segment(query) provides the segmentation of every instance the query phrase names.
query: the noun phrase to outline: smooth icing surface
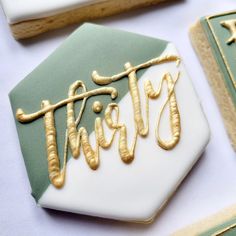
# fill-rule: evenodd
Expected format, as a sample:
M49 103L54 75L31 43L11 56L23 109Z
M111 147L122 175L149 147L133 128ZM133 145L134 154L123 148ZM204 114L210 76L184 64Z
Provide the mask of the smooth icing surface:
M50 16L59 13L63 12L79 7L99 2L105 2L110 0L49 0L51 1L43 0L33 0L35 1L27 0L16 0L18 1L1 0L2 6L6 15L9 24L13 24L16 23L23 21L41 18Z
M159 84L160 79L164 73L169 71L174 77L180 69L181 75L176 85L175 90L177 100L181 116L181 124L182 130L180 142L172 151L165 151L158 146L155 139L155 128L159 109L167 95L164 89L160 99L154 101L150 101L150 132L146 138L139 138L137 144L135 155L135 160L129 165L125 164L120 160L117 145L117 134L112 147L108 150L101 149L100 155L101 157L101 164L97 171L92 171L87 165L83 154L76 160L72 158L69 161L67 167L67 174L65 186L59 190L50 185L39 200L38 203L43 207L115 219L131 221L146 221L153 217L175 191L177 187L198 159L203 151L209 140L209 128L198 99L190 81L182 65L182 63L178 69L174 63L165 63L165 64L154 66L146 70L138 82L140 88L143 87L144 81L148 79L152 81L155 87ZM132 107L130 94L128 92L118 104L120 108L121 121L127 124L130 143L134 133L134 124L132 115L129 111ZM161 124L161 136L168 138L170 135L168 109L166 109ZM177 54L175 47L169 43L163 54ZM145 100L144 90L140 89L141 100L143 105ZM94 132L90 134L93 146L95 143ZM105 130L108 136L111 131Z

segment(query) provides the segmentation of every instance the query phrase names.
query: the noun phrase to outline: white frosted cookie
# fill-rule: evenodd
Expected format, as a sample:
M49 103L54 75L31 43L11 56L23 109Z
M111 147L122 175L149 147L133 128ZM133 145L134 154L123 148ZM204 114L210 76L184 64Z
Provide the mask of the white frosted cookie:
M167 0L49 0L51 1L43 0L19 0L17 1L1 0L2 6L13 34L16 39L28 38L50 30L63 27L70 24L79 23L97 18L108 16L135 8L146 6L162 2Z
M11 91L10 96L13 112L16 117L16 123L22 151L32 189L32 194L40 206L55 209L77 213L126 221L143 222L150 222L163 207L174 193L182 181L200 157L209 140L209 127L195 91L183 65L182 60L173 44L160 40L90 24L85 24L72 34L58 49ZM28 91L36 87L33 97Z

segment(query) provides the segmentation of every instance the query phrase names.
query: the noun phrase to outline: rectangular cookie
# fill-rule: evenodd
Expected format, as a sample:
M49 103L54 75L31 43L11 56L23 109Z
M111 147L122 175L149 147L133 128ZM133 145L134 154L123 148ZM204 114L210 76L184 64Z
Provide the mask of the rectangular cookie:
M20 39L32 37L47 31L63 27L70 24L79 23L97 18L108 16L130 10L135 8L147 6L165 1L167 0L49 0L51 1L43 0L19 0L17 1L1 0L2 6L5 13L13 35L16 39Z
M11 91L10 98L21 147L32 190L32 194L38 204L43 207L125 221L144 222L151 222L174 193L182 181L200 157L209 140L209 128L198 98L184 67L180 55L173 44L162 40L91 24L84 24L77 30L53 53Z
M235 59L236 51L236 12L234 11L209 16L201 18L196 24L191 27L190 32L191 41L198 55L206 74L221 111L227 131L234 149L236 150L236 68L236 63Z
M194 224L189 226L184 229L180 230L172 235L173 236L187 236L185 235L192 236L232 236L236 235L236 205L233 205L219 212L200 221Z

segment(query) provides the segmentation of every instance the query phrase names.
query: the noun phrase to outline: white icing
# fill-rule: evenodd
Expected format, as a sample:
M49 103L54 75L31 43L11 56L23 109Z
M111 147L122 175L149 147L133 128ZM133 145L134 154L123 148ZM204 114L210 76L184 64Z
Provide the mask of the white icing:
M15 1L11 0L0 0L9 24L19 23L18 22L41 18L50 16L76 8L87 5L92 4L99 2L105 2L110 0L19 0Z
M149 219L154 216L169 197L173 194L180 183L198 159L203 151L209 140L209 130L208 125L195 92L189 79L182 65L177 69L175 63L167 63L162 65L154 66L148 69L139 80L139 87L142 88L145 80L150 79L156 87L163 73L169 71L172 75L176 75L179 70L181 71L181 76L176 85L175 90L181 116L181 124L182 128L181 139L178 145L172 151L165 151L158 146L155 140L155 125L159 109L166 96L166 92L163 93L160 99L150 102L150 132L147 138L138 137L135 160L129 165L122 163L119 156L117 147L118 135L110 150L101 150L100 154L101 160L100 167L95 171L90 170L82 153L78 160L70 159L67 166L67 174L65 186L59 190L50 185L39 200L39 205L44 207L108 218L130 221L144 221ZM134 124L132 114L132 107L130 94L127 94L119 103L121 119L128 126L128 135L130 142L134 135ZM169 137L169 122L168 111L162 119L162 125L161 134L165 137ZM163 54L177 54L176 49L170 43ZM144 90L140 88L142 102L144 102ZM95 144L94 132L90 136ZM106 130L106 135L111 133Z

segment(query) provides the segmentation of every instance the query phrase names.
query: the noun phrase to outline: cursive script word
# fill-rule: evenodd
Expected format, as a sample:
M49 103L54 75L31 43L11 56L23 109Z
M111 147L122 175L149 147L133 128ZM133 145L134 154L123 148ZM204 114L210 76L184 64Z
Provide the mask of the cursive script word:
M66 173L66 165L69 147L73 158L78 158L82 149L88 166L94 171L98 168L100 159L99 154L100 148L107 149L112 145L116 133L119 133L119 142L118 147L121 160L125 163L131 163L134 159L137 140L139 136L144 137L148 135L149 129L149 100L158 98L161 94L164 81L167 85L168 95L160 111L157 122L156 135L157 143L164 149L169 150L175 147L179 141L181 129L180 122L180 117L174 89L176 83L180 75L179 72L175 81L169 73L164 74L156 91L153 88L151 81L147 80L144 86L146 101L145 112L146 110L146 124L144 124L141 107L140 96L136 74L137 70L162 63L176 61L178 65L180 59L176 56L157 57L140 65L133 66L129 63L125 63L125 71L119 74L109 77L100 77L96 71L92 73L92 78L94 82L100 85L106 85L128 76L128 82L129 90L132 100L134 118L135 132L131 146L132 147L128 147L127 136L127 126L119 121L119 114L120 112L118 104L113 102L107 105L104 114L104 119L106 126L110 129L112 134L108 141L104 132L104 125L100 117L95 118L94 127L96 140L96 144L94 148L90 145L89 135L85 127L78 127L85 109L87 99L93 96L106 95L110 95L111 99L115 99L118 95L117 90L113 87L104 87L88 91L85 85L82 81L76 81L69 87L68 98L62 100L55 104L51 104L49 100L43 100L41 103L41 110L27 115L21 108L17 109L16 114L17 120L23 123L30 122L42 117L44 121L47 155L49 178L50 182L57 188L61 188L64 185ZM60 160L58 154L55 120L54 114L55 110L66 105L67 107L67 128L65 134L64 159L62 168L60 168ZM170 123L172 136L171 140L162 140L159 134L159 128L163 110L169 104ZM81 107L77 119L75 116L74 105L76 101L81 101ZM97 100L93 106L94 112L100 112L102 108L102 104Z

